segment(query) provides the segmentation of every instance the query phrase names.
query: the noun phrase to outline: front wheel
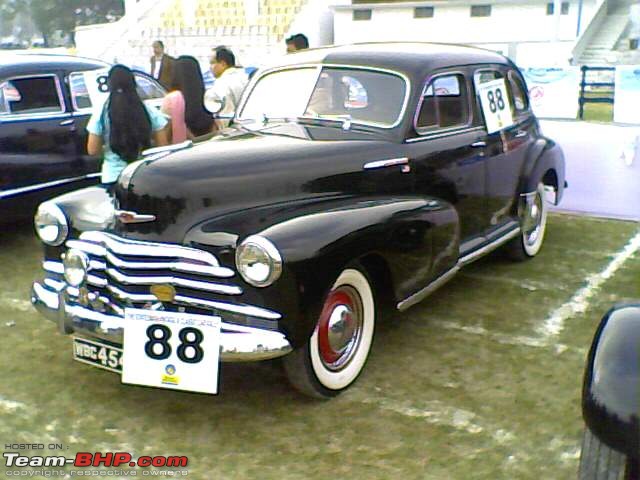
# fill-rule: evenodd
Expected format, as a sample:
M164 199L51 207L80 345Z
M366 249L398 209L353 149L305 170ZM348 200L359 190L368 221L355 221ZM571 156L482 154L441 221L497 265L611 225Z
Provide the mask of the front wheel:
M610 448L599 440L588 428L585 428L583 439L580 461L579 472L579 480L640 480L640 474L638 470L638 461L627 457L627 456Z
M547 209L545 185L539 182L535 192L522 198L519 208L519 213L521 228L521 233L507 244L506 249L508 254L512 259L520 261L535 257L542 247L546 228L547 214Z
M374 334L376 310L373 292L368 276L357 266L342 271L324 300L314 331L307 343L283 358L284 369L290 382L297 390L312 397L325 399L335 396L353 384L363 369L369 354Z

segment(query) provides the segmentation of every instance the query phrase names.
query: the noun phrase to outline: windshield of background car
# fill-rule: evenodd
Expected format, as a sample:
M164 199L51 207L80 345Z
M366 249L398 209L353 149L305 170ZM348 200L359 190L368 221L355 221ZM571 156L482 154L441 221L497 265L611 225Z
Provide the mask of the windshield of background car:
M407 88L405 80L397 74L365 69L332 67L322 68L319 74L317 68L309 67L272 72L259 79L248 97L238 119L254 119L260 121L265 118L293 118L301 116L338 119L349 118L353 122L385 127L392 127L398 122L404 105Z

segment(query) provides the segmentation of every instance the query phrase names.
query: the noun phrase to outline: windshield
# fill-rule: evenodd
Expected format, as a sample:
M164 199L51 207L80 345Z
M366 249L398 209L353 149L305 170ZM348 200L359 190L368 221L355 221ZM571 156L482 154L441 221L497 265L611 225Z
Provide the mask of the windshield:
M317 67L303 67L272 72L260 78L252 90L238 117L241 120L251 119L261 121L272 118L295 118L301 116L334 119L349 119L353 122L386 127L394 126L398 121L403 109L407 86L405 80L397 74L354 68L325 67L319 71Z

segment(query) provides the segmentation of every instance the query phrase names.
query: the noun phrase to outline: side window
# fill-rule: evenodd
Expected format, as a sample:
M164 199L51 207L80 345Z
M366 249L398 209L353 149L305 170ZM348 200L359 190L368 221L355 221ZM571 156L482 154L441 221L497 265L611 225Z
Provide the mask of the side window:
M91 98L87 87L84 74L80 72L76 73L72 73L69 77L69 84L72 101L75 110L81 110L91 108L92 106Z
M53 75L45 75L31 77L15 78L5 82L0 85L2 93L0 96L0 113L7 114L19 114L24 115L29 114L60 113L64 112L64 105L57 78Z
M464 77L460 74L441 75L432 80L424 91L415 127L418 131L453 128L467 125L469 121L468 94Z
M527 91L521 78L517 73L512 70L508 73L509 86L512 93L514 109L517 116L527 113L529 110L529 104L527 95Z

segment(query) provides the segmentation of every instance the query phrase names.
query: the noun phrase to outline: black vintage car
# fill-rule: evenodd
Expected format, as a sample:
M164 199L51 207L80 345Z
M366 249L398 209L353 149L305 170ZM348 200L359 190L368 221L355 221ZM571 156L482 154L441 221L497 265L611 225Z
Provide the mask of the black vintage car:
M640 303L616 305L602 319L594 337L587 361L582 394L582 410L586 426L584 434L580 464L580 480L640 480Z
M285 57L280 65L260 71L246 89L234 121L236 126L206 143L157 150L122 171L113 199L98 188L75 192L41 205L36 220L37 230L45 245L45 280L34 283L32 301L39 311L57 322L61 332L74 333L74 358L121 373L125 383L208 392L217 391L218 352L222 361L252 361L282 356L286 374L295 388L315 397L332 397L350 386L362 371L370 351L377 316L384 302L404 311L444 284L462 267L503 245L517 260L536 256L544 239L548 200L559 203L565 186L563 151L543 135L529 107L526 85L516 67L505 57L488 51L457 46L400 43L356 45L310 50Z
M65 192L96 183L99 177L99 159L88 155L86 151L86 125L92 112L92 104L99 95L97 82L94 89L90 83L105 75L109 65L101 61L65 55L9 53L0 55L0 221L9 221L19 218L31 217L38 203ZM162 98L165 92L154 80L141 73L136 73L140 93L147 99Z

